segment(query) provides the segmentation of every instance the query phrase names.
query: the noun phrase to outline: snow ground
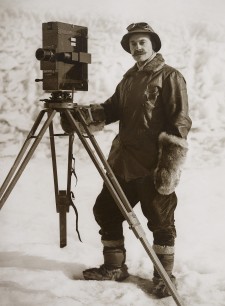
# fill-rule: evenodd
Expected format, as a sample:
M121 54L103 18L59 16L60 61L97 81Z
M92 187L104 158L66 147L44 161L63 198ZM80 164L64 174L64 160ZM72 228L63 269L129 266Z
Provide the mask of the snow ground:
M83 243L79 242L75 229L75 218L72 210L68 215L68 246L62 249L59 248L58 219L55 209L51 163L49 158L37 157L32 160L1 211L1 242L0 247L1 305L125 305L174 305L174 301L170 298L159 301L154 299L150 294L152 270L152 265L149 258L138 241L124 223L127 252L127 262L132 277L123 283L84 281L82 275L82 269L101 264L102 256L97 227L93 218L92 211L93 200L101 187L101 180L96 170L89 160L77 161L78 186L74 188L76 197L75 202L79 212L79 227ZM225 166L206 169L186 169L183 173L182 182L177 191L180 201L176 216L178 234L176 250L176 259L175 270L179 283L179 292L186 305L223 306L225 298L225 284L224 280L225 268L223 264L225 247L223 222L225 210L224 203L225 190L221 188L221 183L225 178ZM135 211L143 226L150 242L152 238L146 228L146 223L137 205ZM1 162L1 168L5 174L12 162L12 158L3 158ZM62 174L64 159L59 162ZM62 182L61 187L65 188Z
M175 273L178 277L180 294L186 306L225 306L224 225L225 208L224 204L225 158L224 150L225 144L225 110L224 97L225 67L224 0L204 1L198 0L185 1L171 0L169 6L165 0L156 1L139 0L138 3L126 1L92 1L63 0L63 8L60 1L2 0L0 6L0 35L2 43L0 47L0 124L1 128L0 143L0 185L10 168L33 122L41 108L41 104L36 102L44 95L39 85L32 81L40 76L39 65L34 57L35 50L41 46L41 22L55 20L89 26L89 48L92 55L92 63L89 68L89 92L81 94L77 92L77 102L86 104L103 101L112 94L116 85L124 73L133 63L121 49L119 42L127 24L134 21L145 20L151 23L160 34L163 42L162 53L168 63L176 67L184 74L187 81L193 127L189 137L190 152L177 192L179 199L179 204L176 214L177 236ZM72 209L68 215L68 247L59 249L58 218L55 209L51 163L47 136L45 137L1 211L0 218L0 306L33 306L44 305L48 306L99 305L143 306L152 305L175 305L172 298L156 300L150 294L152 270L152 264L139 242L124 223L128 263L132 277L122 283L99 282L83 281L82 270L102 263L101 244L99 240L98 229L93 217L92 208L95 198L100 190L102 182L97 172L79 143L75 143L76 168L78 183L75 189L76 198L75 202L79 212L79 225L83 243L79 242L75 230L75 218ZM118 127L114 125L95 136L106 155ZM65 189L65 141L57 140L59 163L60 183ZM135 210L151 243L152 238L146 227L145 220L138 205ZM139 8L144 5L149 9L144 12Z

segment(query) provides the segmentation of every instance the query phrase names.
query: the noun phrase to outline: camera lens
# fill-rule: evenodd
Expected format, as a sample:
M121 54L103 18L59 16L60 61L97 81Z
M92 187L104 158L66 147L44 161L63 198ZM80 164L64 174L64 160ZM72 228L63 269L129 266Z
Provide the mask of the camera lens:
M44 49L40 48L36 50L36 54L35 55L38 60L50 61L54 61L55 60L55 56L53 52L54 51L52 51L48 49Z

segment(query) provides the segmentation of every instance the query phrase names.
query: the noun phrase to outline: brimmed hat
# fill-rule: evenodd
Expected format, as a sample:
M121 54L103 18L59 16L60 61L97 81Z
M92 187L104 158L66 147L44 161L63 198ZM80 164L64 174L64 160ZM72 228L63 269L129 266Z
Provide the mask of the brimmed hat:
M121 41L121 46L122 44L123 49L129 53L131 53L130 51L129 40L130 36L136 33L144 33L149 34L150 38L153 43L153 49L156 53L157 52L160 50L161 46L161 41L158 35L154 31L147 23L141 22L139 23L133 23L131 24L127 27L128 33L124 35Z

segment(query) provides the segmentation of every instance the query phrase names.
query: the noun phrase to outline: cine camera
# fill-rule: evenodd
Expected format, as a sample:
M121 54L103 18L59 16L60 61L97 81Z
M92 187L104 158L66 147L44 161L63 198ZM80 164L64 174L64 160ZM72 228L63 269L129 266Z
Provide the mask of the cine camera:
M42 24L42 48L36 49L36 57L40 62L40 68L43 72L43 79L36 79L37 82L42 81L43 83L43 90L48 92L61 91L88 91L88 66L91 62L91 54L88 53L88 28L86 27L70 24L59 22L48 22Z

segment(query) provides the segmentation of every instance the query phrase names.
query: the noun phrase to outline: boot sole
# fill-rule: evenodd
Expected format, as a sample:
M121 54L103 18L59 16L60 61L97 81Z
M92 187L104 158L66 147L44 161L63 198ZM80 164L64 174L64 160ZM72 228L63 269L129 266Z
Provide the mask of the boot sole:
M105 277L102 275L96 275L96 273L93 273L89 271L84 271L83 274L85 280L89 280L104 281L115 281L119 282L124 280L129 277L129 273L127 273L122 276L118 278L116 276L114 277L110 277L112 278Z

